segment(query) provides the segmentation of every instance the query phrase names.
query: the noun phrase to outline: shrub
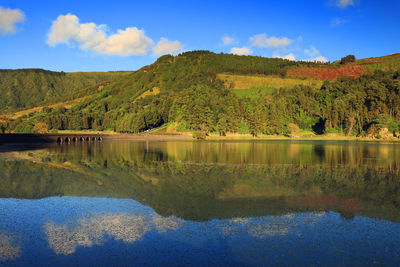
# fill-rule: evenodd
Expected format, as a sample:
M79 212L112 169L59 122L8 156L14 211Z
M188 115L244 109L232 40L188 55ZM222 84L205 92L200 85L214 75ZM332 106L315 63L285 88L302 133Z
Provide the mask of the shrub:
M202 140L206 139L206 133L203 131L197 131L193 133L193 138L200 140Z
M185 123L179 123L177 127L176 126L176 131L181 132L186 132L190 130L186 127Z
M48 127L47 124L46 124L42 122L39 123L38 123L34 126L33 131L34 129L34 132L41 134L45 134L49 133Z
M297 125L293 123L289 123L287 126L288 129L290 133L295 133L300 131L300 129Z

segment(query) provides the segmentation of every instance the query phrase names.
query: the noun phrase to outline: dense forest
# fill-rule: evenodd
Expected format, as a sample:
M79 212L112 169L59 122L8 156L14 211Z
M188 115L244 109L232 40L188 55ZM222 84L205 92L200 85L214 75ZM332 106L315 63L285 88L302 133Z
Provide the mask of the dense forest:
M288 70L307 67L316 68L336 67L312 62L297 62L281 59L271 59L259 57L217 54L206 51L194 51L175 56L162 56L153 64L104 85L103 89L84 101L70 108L45 108L39 113L1 122L2 131L26 132L37 132L43 130L80 130L85 129L104 130L108 129L120 132L139 133L165 124L174 125L177 131L193 131L200 137L214 132L223 135L230 133L247 133L256 136L262 134L279 134L288 135L300 131L310 131L316 134L333 133L348 135L381 137L380 129L388 129L390 134L398 134L400 130L400 72L396 70L377 70L357 78L340 78L333 80L327 80L318 88L302 85L298 85L291 88L276 88L270 93L257 92L255 97L238 97L231 88L217 78L217 74L224 73L246 75L271 75L284 78ZM342 64L355 64L352 56L350 60L344 59Z
M56 72L39 69L22 69L18 70L0 70L0 111L30 107L43 102L49 103L62 100L71 99L89 94L95 92L99 83L116 80L127 73L125 72L78 72L72 73Z

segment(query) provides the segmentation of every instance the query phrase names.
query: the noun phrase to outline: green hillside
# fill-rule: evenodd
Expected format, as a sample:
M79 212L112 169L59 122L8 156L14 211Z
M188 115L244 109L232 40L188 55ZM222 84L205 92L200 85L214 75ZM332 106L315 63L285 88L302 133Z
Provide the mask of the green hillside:
M93 93L98 89L97 85L103 82L116 80L127 73L123 72L90 72L86 73L82 72L70 73L56 72L39 69L21 69L19 70L0 70L0 101L0 111L19 109L29 107L43 103L50 103L59 100L71 99Z
M260 134L274 134L295 135L300 131L312 132L316 134L339 134L376 137L397 136L400 131L400 75L398 69L377 69L361 76L347 77L324 81L314 79L307 81L303 79L286 78L287 74L299 70L335 68L335 63L330 65L259 57L218 54L206 51L194 51L175 56L168 55L160 57L156 62L137 71L120 77L114 81L103 84L98 92L99 86L92 87L91 96L68 107L46 108L39 112L0 122L4 132L36 132L40 129L57 130L109 130L138 133L166 124L178 131L191 131L202 137L210 133L246 133L256 136ZM237 89L244 89L247 85L249 90L243 94L236 94ZM236 88L233 83L242 84L244 88ZM348 62L342 66L353 66L355 62Z

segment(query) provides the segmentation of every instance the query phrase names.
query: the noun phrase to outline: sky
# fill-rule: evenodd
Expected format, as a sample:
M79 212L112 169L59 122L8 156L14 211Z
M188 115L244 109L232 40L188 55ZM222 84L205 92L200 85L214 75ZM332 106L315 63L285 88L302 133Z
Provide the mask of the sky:
M376 57L400 52L400 0L303 0L257 1L253 0L241 1L190 1L162 1L150 0L132 1L42 0L0 0L0 69L39 68L57 71L100 71L135 70L152 63L160 56L166 54L178 54L185 51L198 50L268 57L280 57L292 60L333 61L352 53L358 58Z

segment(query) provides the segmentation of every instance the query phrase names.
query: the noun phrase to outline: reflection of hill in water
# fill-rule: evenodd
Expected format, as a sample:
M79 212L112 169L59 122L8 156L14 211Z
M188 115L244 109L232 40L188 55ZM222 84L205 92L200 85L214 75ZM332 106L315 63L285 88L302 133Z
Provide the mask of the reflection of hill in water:
M55 195L131 198L150 206L163 216L173 215L192 220L207 220L213 218L251 217L272 214L283 214L295 211L320 210L337 210L345 217L360 215L400 221L400 169L396 159L400 157L398 146L374 145L322 144L318 143L292 144L287 142L205 143L198 142L126 143L109 142L102 145L74 146L56 146L30 152L5 154L3 156L26 159L24 161L8 160L0 160L0 196L5 197L30 198L41 198Z

